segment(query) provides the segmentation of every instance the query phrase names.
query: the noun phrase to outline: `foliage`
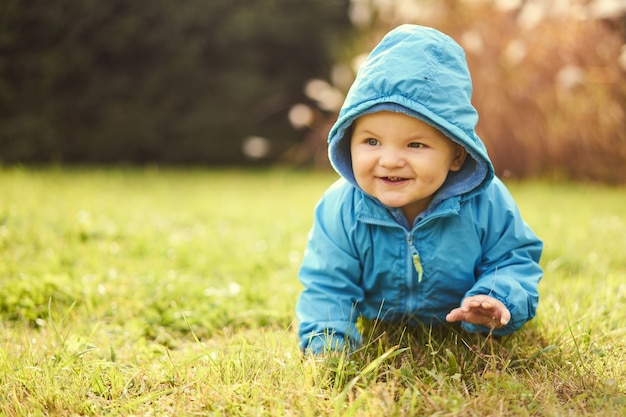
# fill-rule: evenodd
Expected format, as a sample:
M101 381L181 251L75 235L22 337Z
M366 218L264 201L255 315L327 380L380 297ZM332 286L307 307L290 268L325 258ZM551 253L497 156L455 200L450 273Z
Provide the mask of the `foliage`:
M626 408L625 384L626 340L624 315L626 266L622 251L626 236L624 189L574 184L508 183L527 221L545 241L544 270L538 316L515 335L498 340L461 333L454 328L438 332L397 328L380 323L362 323L368 344L354 354L322 358L301 357L294 330L293 311L300 288L296 275L316 199L335 177L321 173L283 171L87 169L14 169L0 170L0 358L0 414L8 416L45 415L398 415L486 416L517 415L621 416Z
M274 140L274 154L298 139L288 123L286 114L290 106L304 99L302 89L308 79L325 75L332 66L334 43L348 31L347 0L318 1L314 0L195 0L180 2L161 0L110 1L78 0L61 0L50 2L3 0L0 6L0 162L91 162L230 163L243 161L242 140L251 135L264 136Z
M358 52L368 51L390 29L402 23L416 23L434 27L453 37L465 48L474 84L473 101L481 116L477 131L485 142L500 176L514 178L550 177L618 183L626 182L626 87L626 9L623 5L612 14L598 15L599 5L594 1L545 2L529 1L518 2L433 0L402 1L354 0L361 11L361 46Z

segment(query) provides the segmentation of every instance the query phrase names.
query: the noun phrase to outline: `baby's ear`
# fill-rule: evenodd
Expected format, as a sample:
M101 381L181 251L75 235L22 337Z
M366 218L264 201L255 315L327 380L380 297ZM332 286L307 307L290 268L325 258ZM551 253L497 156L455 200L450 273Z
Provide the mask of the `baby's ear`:
M460 146L462 145L455 144L454 155L454 157L450 166L450 171L459 171L463 165L465 160L467 156L467 152L464 147Z

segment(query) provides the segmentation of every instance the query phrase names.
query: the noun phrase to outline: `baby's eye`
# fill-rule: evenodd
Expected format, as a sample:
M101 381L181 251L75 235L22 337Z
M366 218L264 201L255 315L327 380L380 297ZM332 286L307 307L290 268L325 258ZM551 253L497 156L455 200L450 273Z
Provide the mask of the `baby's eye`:
M376 139L372 138L368 138L367 140L366 138L366 143L371 146L377 146L379 143L380 142Z
M412 142L407 145L411 148L422 148L424 145L422 143L416 142Z

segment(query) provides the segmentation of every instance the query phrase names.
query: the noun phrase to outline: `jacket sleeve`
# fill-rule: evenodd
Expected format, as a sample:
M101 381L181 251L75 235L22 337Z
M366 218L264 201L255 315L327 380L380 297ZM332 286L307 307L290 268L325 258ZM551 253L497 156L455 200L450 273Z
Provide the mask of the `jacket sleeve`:
M523 220L515 202L502 182L496 178L481 198L476 210L476 222L482 245L482 258L476 270L477 281L464 297L482 294L489 295L503 302L511 312L511 321L505 326L492 332L496 335L505 335L513 333L534 317L539 299L538 284L543 275L539 262L543 246L541 241ZM469 331L489 332L488 328L463 322L463 327Z
M355 246L350 237L350 232L353 227L353 216L349 215L346 206L345 191L332 190L325 194L316 207L314 220L299 273L299 278L304 287L297 304L296 313L299 324L299 336L301 349L306 352L319 353L353 348L361 343L361 337L356 327L358 315L356 307L363 298L363 291L359 285L362 269Z

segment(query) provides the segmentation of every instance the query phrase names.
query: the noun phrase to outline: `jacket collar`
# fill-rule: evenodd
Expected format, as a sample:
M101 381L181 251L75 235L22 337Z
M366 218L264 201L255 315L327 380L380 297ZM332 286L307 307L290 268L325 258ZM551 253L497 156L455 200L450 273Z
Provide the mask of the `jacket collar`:
M409 224L400 208L392 208L384 205L374 198L357 189L359 197L355 207L355 214L357 221L365 223L391 227L401 227L407 230L415 229L428 221L437 217L441 217L458 214L460 210L461 196L454 196L438 202L435 198L426 211L420 214L413 225Z

